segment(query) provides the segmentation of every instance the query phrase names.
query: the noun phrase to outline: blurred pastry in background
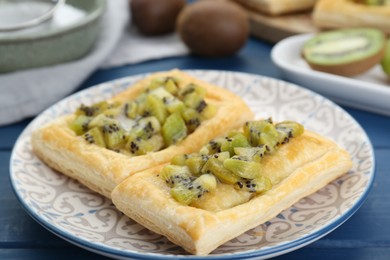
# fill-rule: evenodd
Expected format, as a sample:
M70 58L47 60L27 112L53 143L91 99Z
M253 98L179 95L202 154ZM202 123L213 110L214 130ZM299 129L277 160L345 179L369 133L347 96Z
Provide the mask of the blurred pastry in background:
M313 14L313 20L316 26L323 29L337 28L358 27L366 26L367 27L375 27L380 29L387 33L390 33L390 1L370 0L319 0L314 9Z
M273 15L273 16L304 11L312 9L315 4L316 4L317 0L234 0L237 2L253 10L269 15Z

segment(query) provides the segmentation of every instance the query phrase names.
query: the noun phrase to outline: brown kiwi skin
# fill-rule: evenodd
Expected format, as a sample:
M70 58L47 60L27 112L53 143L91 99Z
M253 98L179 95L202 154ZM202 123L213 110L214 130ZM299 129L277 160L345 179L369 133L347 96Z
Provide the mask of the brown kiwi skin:
M130 7L132 18L133 24L137 27L139 32L144 35L148 36L159 35L170 33L175 31L175 26L177 17L183 7L187 4L186 0L130 0Z
M333 74L350 77L359 75L367 71L372 68L380 62L384 55L385 49L385 45L381 50L374 55L366 58L366 59L356 61L344 64L336 65L325 65L313 64L306 60L310 67L315 70Z
M241 6L232 2L217 0L203 0L192 3L186 6L180 13L177 20L176 29L182 40L193 53L199 55L212 57L233 55L245 44L249 34L249 25L248 16Z

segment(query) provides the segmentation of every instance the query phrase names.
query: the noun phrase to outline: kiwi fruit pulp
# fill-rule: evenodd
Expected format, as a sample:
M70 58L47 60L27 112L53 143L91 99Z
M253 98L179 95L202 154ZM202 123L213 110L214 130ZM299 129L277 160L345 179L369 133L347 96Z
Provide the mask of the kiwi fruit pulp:
M225 136L212 140L203 147L198 153L177 155L171 159L171 163L163 168L161 175L171 188L171 194L179 203L190 205L198 198L202 197L202 191L215 189L214 183L211 188L206 188L206 182L198 186L194 184L196 179L200 179L204 176L213 176L217 184L232 185L234 189L248 192L252 194L260 194L270 189L272 184L270 179L262 175L262 157L271 155L278 147L287 143L290 138L294 138L303 134L304 130L303 126L296 122L292 121L285 121L274 124L270 118L265 120L251 121L246 123L242 131L231 131ZM252 135L256 135L255 139Z
M385 35L381 30L373 28L353 28L351 29L343 29L335 30L319 33L304 44L302 51L303 56L312 69L324 72L345 76L354 76L365 72L377 64L382 58L384 54L385 40Z
M74 118L67 126L78 136L85 135L90 129L98 128L83 138L89 143L99 145L118 152L124 152L128 154L141 155L159 150L179 142L193 132L206 120L215 115L217 108L206 102L206 89L193 83L183 84L180 78L172 77L159 77L151 80L135 99L122 101L124 103L103 101L88 106L83 104L74 112Z
M384 72L388 75L390 76L390 39L388 39L386 43L386 47L384 56L381 61L381 67Z

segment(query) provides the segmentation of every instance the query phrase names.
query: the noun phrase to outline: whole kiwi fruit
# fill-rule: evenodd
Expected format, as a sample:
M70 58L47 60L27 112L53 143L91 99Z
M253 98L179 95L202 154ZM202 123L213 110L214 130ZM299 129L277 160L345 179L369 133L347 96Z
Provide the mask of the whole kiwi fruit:
M177 30L182 40L192 52L192 53L205 56L227 56L236 53L245 43L249 34L249 26L248 17L245 11L237 4L228 1L208 0L203 0L192 3L186 6L180 13L177 20Z
M182 8L186 5L186 0L130 0L130 7L132 18L133 23L138 29L141 34L148 35L160 35L169 33L175 31L175 25L177 17Z

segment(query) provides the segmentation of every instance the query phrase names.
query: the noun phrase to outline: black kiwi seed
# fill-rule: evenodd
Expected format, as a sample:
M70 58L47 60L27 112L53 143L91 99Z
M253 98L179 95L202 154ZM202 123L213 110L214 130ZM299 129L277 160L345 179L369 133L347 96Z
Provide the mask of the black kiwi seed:
M205 109L207 105L205 101L203 100L197 105L196 110L196 111L200 113Z

